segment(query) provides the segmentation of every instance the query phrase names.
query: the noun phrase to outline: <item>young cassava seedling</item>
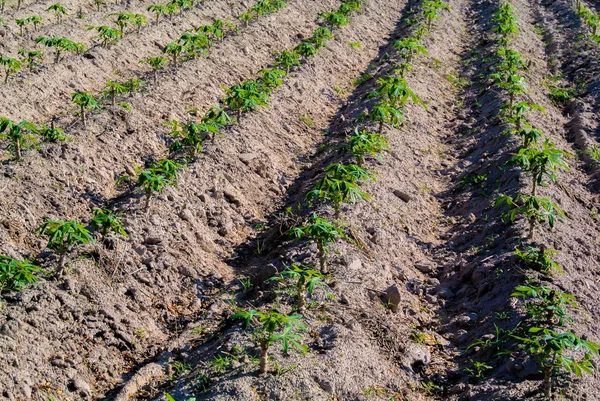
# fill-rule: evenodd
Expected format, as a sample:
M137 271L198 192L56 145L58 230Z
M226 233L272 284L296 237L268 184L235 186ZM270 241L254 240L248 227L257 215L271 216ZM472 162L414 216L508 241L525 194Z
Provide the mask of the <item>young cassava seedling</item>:
M6 118L2 118L0 121L0 139L5 139L9 141L9 149L14 153L16 162L17 161L21 160L23 149L28 149L35 145L37 141L33 134L37 133L37 128L35 124L24 120L18 123L15 122Z
M93 211L94 216L90 223L93 230L99 231L104 239L110 234L120 235L124 237L129 237L123 226L122 215L114 213L111 209L98 208Z
M511 163L519 165L522 169L532 177L533 181L531 195L535 197L537 194L537 186L547 186L548 182L556 182L557 180L555 172L559 167L569 171L568 166L564 160L564 152L555 148L555 144L548 139L544 143L541 149L531 147L521 148L517 154L511 159Z
M559 252L555 250L542 247L542 249L530 246L526 246L523 250L516 248L514 252L518 259L522 261L528 267L546 274L551 274L555 272L562 274L563 271L559 264L551 259L551 256L559 254Z
M299 54L294 51L284 50L276 54L276 57L274 63L275 66L285 69L287 75L291 69L296 66L300 66Z
M168 186L175 186L181 165L169 159L164 159L152 164L148 169L141 172L138 177L137 182L138 187L142 189L146 197L146 201L144 207L144 211L148 213L151 201L156 194L160 194Z
M55 3L47 8L46 11L53 11L57 20L57 23L60 24L62 20L62 16L66 15L67 11L64 6L63 6L59 3Z
M507 205L509 210L501 215L502 221L508 218L511 223L515 221L518 215L522 215L529 221L529 233L528 238L533 239L535 227L538 223L547 223L551 231L554 228L556 221L564 222L565 215L561 208L546 198L519 194L513 197L506 195L502 195L498 197L495 203L496 206Z
M75 42L67 38L61 37L39 37L35 39L35 43L41 44L47 47L54 48L55 54L54 63L58 63L60 61L60 57L63 52L74 52L78 54L82 54L85 50L85 46L81 43Z
M567 308L578 308L578 304L575 297L571 294L563 292L557 291L552 288L545 286L522 285L515 288L510 296L513 297L522 298L525 302L525 307L528 316L534 320L537 324L543 324L549 326L557 325L562 327L567 322L573 322L567 313Z
M375 174L357 165L349 164L334 163L324 168L325 173L324 177L316 183L314 189L307 193L307 199L321 199L333 203L336 218L339 218L341 203L355 203L360 201L373 199L358 185L358 181L367 180L375 181Z
M45 124L41 124L39 130L38 128L38 133L42 139L46 142L53 143L68 141L70 140L65 134L61 128L55 127L54 120L51 123L50 127L46 126Z
M18 73L21 68L22 64L19 60L4 55L0 57L0 65L4 70L5 75L4 84L7 84L10 76Z
M269 96L262 86L253 81L246 81L239 85L235 85L226 90L227 97L224 99L224 103L229 107L237 112L237 120L239 121L242 113L255 110L259 106L265 106L269 100Z
M583 373L592 374L595 369L592 360L592 356L597 357L599 356L600 345L596 343L582 339L572 332L568 331L564 332L560 332L546 328L536 327L531 327L524 336L512 336L521 342L526 352L537 358L543 375L543 379L544 395L546 399L550 399L552 395L552 379L556 372L563 371L567 373L573 373L577 376L581 376ZM584 357L578 360L575 356L570 356L575 352L584 352Z
M157 84L157 80L158 72L159 70L163 69L167 62L166 58L160 57L151 57L141 61L141 63L144 63L149 64L153 71L153 81L155 85Z
M292 265L282 272L280 274L281 277L276 277L272 280L283 282L289 280L295 288L296 296L296 309L300 312L304 309L306 302L306 295L311 296L318 287L323 288L326 293L330 295L327 290L329 288L324 279L326 277L312 266L292 264Z
M284 353L288 352L290 347L296 348L305 354L308 350L307 347L300 344L301 336L298 332L306 329L300 320L302 316L297 314L286 316L274 310L267 312L262 312L254 310L241 311L232 316L233 319L242 319L244 329L254 325L254 330L253 335L260 348L260 355L259 370L262 375L268 372L268 351L273 344L280 341L282 344Z
M30 50L20 49L17 53L24 58L22 62L26 63L30 71L32 71L37 67L39 62L43 59L43 55L42 51L38 50Z
M328 244L335 242L338 238L349 239L344 229L345 228L341 223L323 218L314 214L301 226L297 226L290 229L290 235L298 240L307 240L316 242L319 254L319 263L321 271L324 273L326 269L326 256L329 250L328 248Z
M58 269L57 273L60 277L64 272L66 254L74 247L81 244L86 244L94 241L89 231L84 225L80 224L73 220L67 221L47 219L42 225L36 229L36 233L48 236L48 242L46 247L56 252L59 256Z
M382 135L377 133L372 133L365 130L360 130L356 127L353 135L348 139L348 143L344 145L340 148L341 151L349 154L356 158L357 164L358 166L362 167L366 156L370 155L374 157L380 157L379 155L384 151L391 151L391 149L386 138Z
M79 112L81 116L83 125L85 128L86 124L86 114L87 112L99 107L97 100L89 93L84 91L79 91L72 94L71 98L73 103L77 106L79 106L80 111Z
M93 39L95 40L99 40L101 46L107 48L109 45L117 43L122 37L122 32L117 29L107 26L88 26L87 29L90 30L95 30L97 34Z
M20 291L29 284L39 281L35 274L36 273L43 273L43 270L38 266L32 264L26 259L20 260L4 255L0 255L0 294L3 292L15 292Z

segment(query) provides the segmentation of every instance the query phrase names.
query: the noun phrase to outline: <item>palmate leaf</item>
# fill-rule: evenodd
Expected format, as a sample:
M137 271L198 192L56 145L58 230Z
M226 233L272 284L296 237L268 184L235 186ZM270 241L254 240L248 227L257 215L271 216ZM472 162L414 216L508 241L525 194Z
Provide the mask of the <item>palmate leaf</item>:
M0 255L0 292L7 291L20 291L27 285L39 281L35 273L44 273L44 270L37 266L30 263L27 259L19 260L4 255Z
M62 253L67 250L72 246L79 244L86 244L95 241L88 229L83 225L74 220L67 221L46 219L46 220L35 232L48 236L47 248Z

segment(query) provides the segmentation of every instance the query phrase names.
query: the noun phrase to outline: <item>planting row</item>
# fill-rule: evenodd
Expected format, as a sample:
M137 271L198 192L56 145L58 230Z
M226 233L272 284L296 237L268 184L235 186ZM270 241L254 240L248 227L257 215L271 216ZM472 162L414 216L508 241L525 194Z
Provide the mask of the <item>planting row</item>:
M206 25L184 32L177 41L172 41L163 48L162 53L169 58L172 65L176 68L182 59L187 60L195 59L201 54L206 54L215 41L223 40L226 35L239 33L239 28L228 21L215 20L212 25ZM27 121L15 122L2 117L4 123L0 131L0 137L8 141L7 150L14 155L15 160L21 160L21 150L35 148L38 142L38 137L45 142L54 143L69 140L63 129L56 127L53 120L50 128L43 124L39 128L33 123ZM77 108L77 113L80 117L84 128L86 124L86 117L92 112L100 109L102 103L115 106L118 98L139 92L147 86L147 82L137 78L132 78L126 81L108 81L105 88L99 96L83 91L73 93L70 100ZM152 67L152 78L154 83L158 85L158 73L168 65L168 59L162 56L156 56L139 61ZM285 1L279 0L261 0L261 15L267 15L285 6ZM132 107L125 101L117 103L121 107L128 109ZM56 49L56 58L60 57L60 49ZM272 78L272 74L267 75ZM215 117L218 121L220 117Z
M221 40L228 31L239 32L239 28L229 21L216 20L212 26L204 26L184 32L179 40L166 45L162 52L170 56L174 55L175 61L180 54L186 53L194 58L201 52L205 52L214 39ZM132 27L134 32L139 33L141 28L147 23L145 15L137 13L125 12L118 12L106 16L114 19L115 27L104 25L87 27L88 30L93 30L96 34L93 46L108 47L117 43L125 35L127 27ZM38 49L21 49L17 52L22 58L10 57L4 54L0 59L0 65L4 70L5 77L4 81L5 85L11 76L15 75L26 66L32 72L38 71L44 58L44 53ZM42 45L53 51L53 63L57 63L68 54L74 54L81 55L90 50L82 43L77 42L65 37L51 36L42 36L35 39L36 44ZM246 25L255 19L269 14L285 6L286 1L280 0L260 0L237 18ZM172 0L166 5L149 5L147 10L155 13L157 23L161 15L167 15L170 20L176 12L184 12L205 3L200 0ZM41 20L40 16L34 16L16 21L22 30L31 24L37 27ZM67 11L59 4L55 4L57 14L57 18ZM154 61L153 68L159 67Z
M526 317L524 321L512 329L497 329L494 341L479 340L469 347L480 347L494 352L494 358L500 358L507 353L520 354L538 362L543 376L544 396L550 398L552 391L552 380L562 371L576 374L589 373L594 369L591 357L598 357L600 345L579 337L567 327L573 321L569 316L569 309L578 306L573 295L561 292L542 283L547 275L563 273L561 267L552 259L558 252L538 243L535 238L541 236L540 230L545 227L551 232L557 222L565 222L565 214L558 205L550 199L539 195L539 187L549 187L557 182L557 169L568 170L565 152L557 149L555 144L529 120L534 113L544 113L542 107L527 100L527 86L525 76L528 66L521 53L512 47L512 43L519 33L518 22L512 6L509 2L503 2L493 16L496 47L494 71L488 77L499 90L504 103L499 111L500 120L509 128L503 133L518 139L518 148L508 163L529 178L530 188L526 192L512 195L500 194L495 201L495 206L503 209L502 221L513 223L520 219L526 220L528 227L528 235L522 246L515 248L514 253L523 268L536 270L541 276L516 287L511 296L523 299ZM472 360L472 370L479 379L494 368L483 361ZM579 357L572 356L572 352L576 353Z

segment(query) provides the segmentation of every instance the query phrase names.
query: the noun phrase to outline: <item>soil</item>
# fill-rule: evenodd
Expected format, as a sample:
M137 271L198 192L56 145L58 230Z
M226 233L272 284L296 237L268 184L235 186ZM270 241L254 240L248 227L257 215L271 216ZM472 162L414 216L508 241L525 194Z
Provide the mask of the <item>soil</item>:
M339 241L330 246L328 263L331 298L316 290L304 312L306 353L284 353L278 344L271 349L270 374L257 375L255 342L231 316L239 306L292 313L292 296L264 280L291 263L317 263L317 246L291 240L283 232L296 210L300 219L313 213L333 217L333 209L319 204L298 208L326 165L341 158L335 150L354 129L354 120L371 104L366 97L391 67L392 42L407 35L406 17L420 2L372 0L311 59L293 71L272 95L268 106L245 115L182 171L176 187L167 188L144 213L142 194L115 186L115 180L168 155L167 120L187 121L190 107L204 112L224 98L224 88L254 77L258 71L271 65L274 52L292 48L317 27L316 16L339 6L339 0L290 0L283 9L259 19L211 47L208 55L163 70L156 86L140 59L161 54L159 49L188 28L235 17L252 5L247 2L211 0L168 21L153 22L109 48L94 47L82 56L69 56L54 66L48 56L38 72L21 72L2 88L0 116L46 124L53 118L73 140L25 152L22 162L4 160L0 180L0 254L31 258L50 273L18 293L3 293L0 314L0 398L10 400L164 400L167 392L177 400L429 400L542 400L541 377L534 362L515 352L498 357L470 344L481 338L493 338L496 329L509 330L523 321L523 306L510 292L533 273L520 268L512 252L516 245L526 242L526 223L505 224L493 204L498 193L513 194L530 184L517 168L505 166L519 145L498 123L499 93L480 76L492 71L488 59L495 50L490 29L498 0L451 0L424 40L428 54L419 57L407 81L428 107L410 105L402 128L384 128L392 151L365 163L379 174L376 181L363 185L373 201L342 206L341 214L355 242ZM546 284L575 295L580 306L571 326L579 336L599 342L600 202L597 167L582 151L598 145L598 45L588 41L570 0L513 1L521 30L513 45L527 61L528 98L546 109L532 121L563 150L570 153L569 170L558 172L559 185L539 190L563 208L568 219L550 232L539 229L533 243L555 249L564 274L541 279ZM151 2L111 4L98 13L93 5L83 5L84 19L73 17L80 3L66 1L70 16L60 25L52 23L47 2L25 3L19 11L9 8L1 15L9 24L0 28L0 53L13 55L39 35L61 35L89 44L93 33L84 27L102 23L108 13L126 10L143 12ZM84 246L70 253L64 277L52 277L58 259L34 231L48 217L88 222L94 207L110 207L123 214L128 236ZM75 115L69 96L76 90L101 91L107 80L141 77L151 82L144 91L127 98L131 111L107 105L92 114L85 128ZM568 400L600 400L598 374L558 377L558 394ZM569 104L551 101L547 85L551 73L577 88ZM47 19L39 30L21 38L13 19L40 13ZM467 375L474 359L493 366L481 381ZM474 174L488 177L482 184L464 184ZM215 358L231 357L226 368L218 369Z

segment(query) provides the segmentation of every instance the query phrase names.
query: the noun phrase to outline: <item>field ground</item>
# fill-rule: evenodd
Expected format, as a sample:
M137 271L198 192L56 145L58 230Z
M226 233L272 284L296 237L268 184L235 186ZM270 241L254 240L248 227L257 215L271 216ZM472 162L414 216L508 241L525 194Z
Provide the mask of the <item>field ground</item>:
M406 103L403 124L381 126L391 149L362 162L376 173L376 180L360 182L370 201L342 204L337 214L329 203L305 200L329 164L351 160L339 151L359 123L376 131L378 126L364 121L377 104L372 95L399 62L394 42L410 35L424 1L369 0L311 57L306 57L284 77L264 107L241 114L236 124L229 124L181 169L177 182L152 198L145 212L144 192L136 189L134 180L116 185L125 176L133 177L171 154L168 121L187 123L217 104L224 107L225 89L256 77L261 69L272 68L275 55L312 37L322 13L338 9L341 0L287 0L283 6L246 24L236 18L255 3L250 1L206 0L159 22L146 10L151 1L84 4L70 0L61 2L70 12L59 25L47 10L50 0L6 3L0 28L0 54L15 57L20 48L34 48L36 36L62 35L92 47L81 55L70 54L53 64L50 50L35 72L24 67L1 87L0 117L59 126L71 140L58 143L41 143L16 162L4 140L0 180L0 255L28 259L43 268L38 281L17 292L0 293L0 398L10 400L166 400L262 400L545 400L539 361L516 344L530 323L522 300L510 294L520 285L546 286L574 296L579 307L565 307L572 319L558 330L600 343L600 118L600 50L572 0L449 0L420 41L427 53L417 55L405 80L424 105ZM509 45L523 56L526 91L517 96L544 109L531 112L528 120L562 151L568 167L556 170L556 181L532 190L564 210L565 219L550 230L541 222L530 239L528 221L520 217L511 225L494 203L500 194L530 193L532 181L527 172L510 162L522 145L500 112L510 96L488 76L497 69L498 34L493 16L505 2L511 4L518 28ZM270 373L259 375L256 339L232 316L244 308L294 314L294 294L269 278L293 264L319 265L318 244L291 239L288 229L308 221L313 214L342 221L347 238L330 243L325 272L329 290L317 289L307 301L299 341L307 350L285 353L278 342L269 350ZM59 256L47 248L47 238L35 231L47 218L90 222L94 208L108 208L121 214L128 236L110 236L69 250L64 275L54 275ZM154 56L188 29L212 23L216 19L235 21L240 31L215 41L204 54L161 69L155 85L150 67L139 61ZM75 90L99 94L109 80L125 81L135 77L149 82L142 91L120 97L128 107L105 103L88 114L85 126L70 98ZM85 28L107 23L106 14L125 11L147 14L148 24L108 47L91 46L94 32ZM600 400L600 377L594 368L589 374L552 373L553 398L573 400ZM524 265L513 252L528 245L558 251L552 255L563 273L546 274ZM36 14L45 15L41 27L21 34L14 20ZM597 14L600 5L588 0L585 5ZM581 361L581 351L564 354ZM552 90L567 90L561 101ZM592 357L591 368L600 366L600 358Z

